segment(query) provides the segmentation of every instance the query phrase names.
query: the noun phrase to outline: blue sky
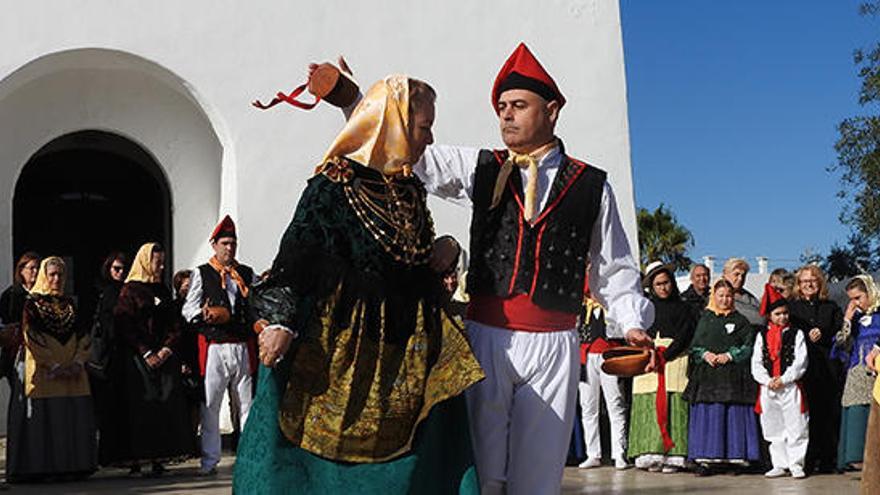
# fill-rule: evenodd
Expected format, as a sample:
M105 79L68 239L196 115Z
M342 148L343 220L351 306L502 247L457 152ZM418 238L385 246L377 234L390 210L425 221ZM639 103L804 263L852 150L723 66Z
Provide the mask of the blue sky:
M671 1L621 0L621 5L636 205L652 209L664 202L696 237L691 257L769 256L771 267L793 267L806 248L826 252L835 241L845 242L850 229L839 222L841 204L836 194L840 187L837 175L826 171L835 161L836 123L862 111L856 102L859 83L852 60L853 50L880 38L880 19L858 16L859 0L818 1L729 1L683 0Z

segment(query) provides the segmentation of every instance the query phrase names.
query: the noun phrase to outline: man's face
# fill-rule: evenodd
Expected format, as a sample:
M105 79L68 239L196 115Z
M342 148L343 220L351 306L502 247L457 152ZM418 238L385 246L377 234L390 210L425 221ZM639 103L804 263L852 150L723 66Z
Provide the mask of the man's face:
M413 164L419 160L425 151L427 145L434 144L432 129L435 117L435 106L432 104L428 105L419 105L411 115L411 159Z
M709 282L709 272L707 268L701 266L694 269L691 275L691 282L694 287L697 291L701 293L705 293L708 288Z
M746 278L747 272L742 266L737 266L728 271L724 271L724 278L733 285L735 291L739 292L744 285Z
M214 251L216 259L223 265L230 265L235 258L237 248L237 239L233 237L221 237L212 242L212 247Z
M502 139L508 148L519 153L527 153L547 143L553 138L555 122L558 116L559 105L557 101L548 101L532 91L520 89L511 89L501 94L496 108L498 115Z

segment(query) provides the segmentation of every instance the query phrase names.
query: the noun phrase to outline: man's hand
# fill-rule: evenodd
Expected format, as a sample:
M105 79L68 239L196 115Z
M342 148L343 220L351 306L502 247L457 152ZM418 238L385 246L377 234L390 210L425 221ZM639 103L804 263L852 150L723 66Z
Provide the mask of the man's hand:
M288 350L295 336L289 332L282 329L269 327L262 331L259 336L259 357L262 364L268 367L274 367Z
M208 302L207 299L201 309L202 313L203 321L208 324L214 323L214 316L209 310Z
M625 334L625 341L631 346L653 348L653 339L643 330L634 328L629 330Z
M768 384L768 388L775 391L780 389L784 386L780 377L773 377Z
M878 370L875 365L876 358L880 355L880 351L877 347L873 347L872 349L866 357L865 362L868 369L876 373Z
M818 328L814 328L810 330L808 335L811 342L815 343L819 341L822 336L821 330Z

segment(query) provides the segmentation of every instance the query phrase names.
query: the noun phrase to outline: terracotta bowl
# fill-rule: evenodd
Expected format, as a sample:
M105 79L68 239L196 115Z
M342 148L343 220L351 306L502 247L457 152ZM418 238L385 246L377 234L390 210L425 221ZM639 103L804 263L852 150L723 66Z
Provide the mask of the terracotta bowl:
M643 374L645 368L650 361L650 350L640 347L623 346L610 349L603 353L604 362L601 369L606 373L622 377L631 377Z

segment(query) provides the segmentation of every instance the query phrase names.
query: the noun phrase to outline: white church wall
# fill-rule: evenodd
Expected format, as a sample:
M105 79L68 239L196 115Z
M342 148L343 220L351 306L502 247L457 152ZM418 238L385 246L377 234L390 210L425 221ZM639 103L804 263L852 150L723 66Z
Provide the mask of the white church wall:
M0 0L5 15L0 20L0 177L0 279L9 280L12 188L20 168L42 144L66 132L91 128L112 131L134 139L154 155L170 179L174 208L175 268L192 265L206 253L204 238L220 213L232 213L240 223L241 258L259 269L268 266L306 180L343 121L338 110L324 104L311 113L283 107L262 113L250 106L251 99L268 99L278 90L289 90L304 81L306 63L346 54L363 86L391 72L404 72L429 81L439 91L436 142L501 147L489 93L496 72L519 41L525 41L555 78L568 99L557 130L569 153L608 171L632 246L636 245L626 108L626 94L618 3L613 0L521 0L481 2L434 2L391 0L360 2L333 0L316 3L269 1L242 2L197 0L185 2L158 0L147 4L131 0L108 2L69 0L64 2ZM164 76L110 67L83 72L75 62L60 72L3 89L20 68L49 54L82 48L112 50L133 55L168 71ZM462 208L431 200L437 231L467 238L469 213Z

